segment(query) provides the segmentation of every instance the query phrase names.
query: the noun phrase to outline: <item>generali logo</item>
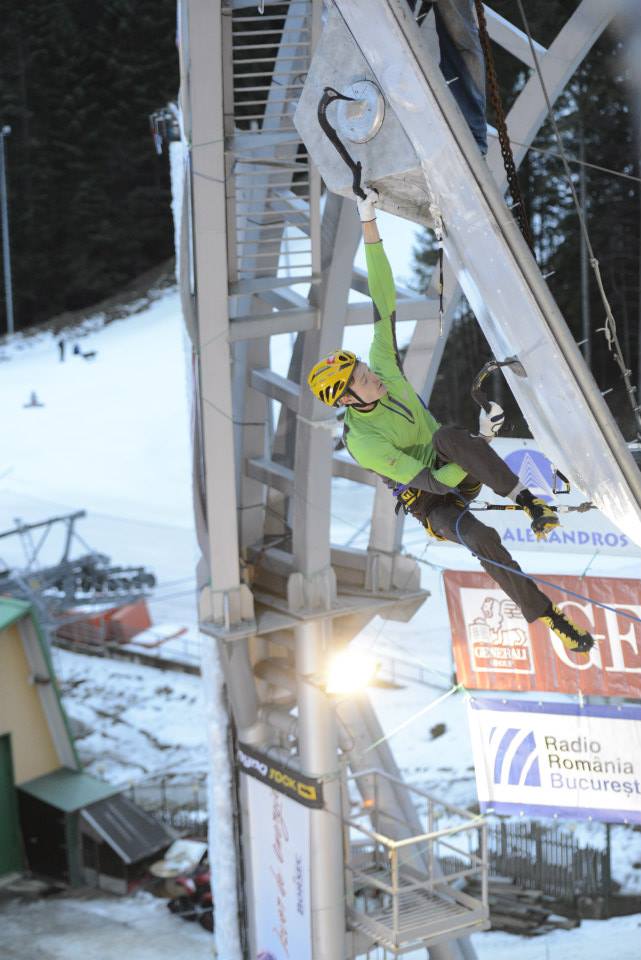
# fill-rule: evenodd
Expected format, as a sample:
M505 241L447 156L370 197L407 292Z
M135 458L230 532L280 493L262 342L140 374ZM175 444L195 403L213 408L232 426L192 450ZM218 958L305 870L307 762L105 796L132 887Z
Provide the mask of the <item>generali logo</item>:
M473 588L461 588L460 595L470 657L474 670L480 672L495 672L521 674L530 674L534 672L531 639L527 623L517 605L503 594L499 589L486 591Z

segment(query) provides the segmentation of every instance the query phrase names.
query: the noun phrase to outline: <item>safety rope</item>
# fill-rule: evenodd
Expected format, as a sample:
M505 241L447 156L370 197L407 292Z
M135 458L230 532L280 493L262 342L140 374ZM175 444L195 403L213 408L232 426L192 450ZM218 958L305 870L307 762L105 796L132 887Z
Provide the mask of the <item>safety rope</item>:
M534 243L519 183L513 154L507 128L504 109L496 75L493 57L482 0L475 0L475 4L478 22L479 33L484 55L486 71L486 79L492 105L494 109L500 146L512 202L511 206L522 234L530 249L534 251Z
M387 741L403 729L415 722L419 717L432 710L454 694L465 689L462 684L454 684L450 689L434 700L430 702L413 713L410 717L403 721L388 733L373 742L356 756L360 758L383 743Z
M460 525L464 517L471 510L471 501L461 512L456 522L455 529L456 536L461 545L465 546L479 560L493 565L530 581L550 587L570 596L583 600L624 617L634 622L641 623L641 618L633 615L590 597L574 591L541 577L536 576L483 556L471 548L463 538L460 532Z
M620 370L637 428L637 439L641 439L641 406L638 400L637 387L631 381L631 371L626 364L617 335L616 324L609 301L605 292L600 271L599 262L595 255L591 242L583 210L577 195L559 128L553 113L552 106L542 73L538 56L535 49L528 20L521 1L516 0L527 37L534 65L545 100L549 118L552 125L565 172L567 182L571 192L579 221L581 232L587 248L590 264L593 270L601 299L605 312L605 325L596 332L604 332L608 348ZM478 6L479 0L475 0Z

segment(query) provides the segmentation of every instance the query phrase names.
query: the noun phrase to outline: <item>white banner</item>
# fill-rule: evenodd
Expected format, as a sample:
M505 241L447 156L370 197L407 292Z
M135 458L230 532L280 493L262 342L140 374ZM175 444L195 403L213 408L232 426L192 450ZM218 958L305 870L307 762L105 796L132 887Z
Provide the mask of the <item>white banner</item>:
M641 823L641 707L621 706L584 706L568 703L471 698L468 716L475 766L478 796L482 812L517 813L573 819L593 819L606 822Z
M248 797L251 869L255 926L256 960L312 960L309 857L310 851L310 809L300 804L252 777L244 776Z
M638 546L630 540L625 531L618 529L596 509L581 513L560 513L561 527L550 534L545 543L546 556L556 552L618 555L622 557L639 557L641 553ZM533 440L525 439L497 438L491 445L525 485L538 497L561 506L576 506L589 499L584 493L575 487L566 495L553 495L553 466ZM511 551L540 549L540 545L531 530L528 518L522 511L490 511L476 514L480 520L496 528L506 548ZM483 486L478 499L491 503L509 503Z

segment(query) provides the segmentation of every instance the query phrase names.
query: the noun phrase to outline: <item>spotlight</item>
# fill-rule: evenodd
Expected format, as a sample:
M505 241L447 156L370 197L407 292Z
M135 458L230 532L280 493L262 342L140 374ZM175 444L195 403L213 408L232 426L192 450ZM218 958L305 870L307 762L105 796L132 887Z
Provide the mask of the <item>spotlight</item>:
M332 694L347 694L356 693L365 689L374 680L379 668L379 662L373 657L356 650L344 650L331 656L327 673L326 692Z

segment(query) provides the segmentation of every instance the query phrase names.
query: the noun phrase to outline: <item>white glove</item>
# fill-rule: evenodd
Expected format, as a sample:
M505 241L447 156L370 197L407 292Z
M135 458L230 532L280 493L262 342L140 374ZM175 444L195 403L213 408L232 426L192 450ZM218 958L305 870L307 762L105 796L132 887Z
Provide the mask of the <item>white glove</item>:
M361 222L369 222L376 219L376 213L375 206L379 199L379 194L377 190L373 188L365 187L364 192L366 196L365 199L357 198L357 206L359 215Z
M505 416L503 409L496 403L492 401L490 403L490 409L487 413L481 408L479 419L479 435L487 439L491 439L497 436L504 424Z

